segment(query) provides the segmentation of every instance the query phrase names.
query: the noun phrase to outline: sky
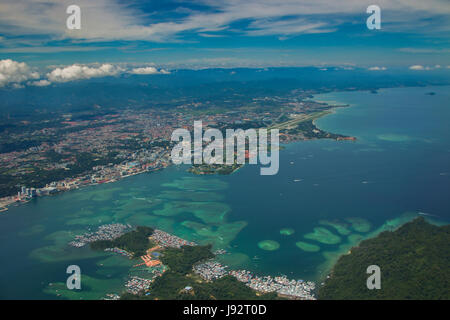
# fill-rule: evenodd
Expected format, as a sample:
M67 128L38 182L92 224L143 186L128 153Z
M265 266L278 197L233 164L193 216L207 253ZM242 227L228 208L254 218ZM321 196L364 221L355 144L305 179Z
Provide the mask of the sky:
M55 82L63 82L100 76L126 73L141 74L167 73L176 68L312 66L354 66L380 72L393 68L403 68L422 72L441 68L448 69L450 64L450 0L268 0L127 0L0 0L0 86L28 84L42 86ZM65 22L69 16L66 11L69 5L78 5L81 11L81 30L69 30ZM365 23L370 14L366 10L369 5L378 5L381 10L381 29L370 30Z

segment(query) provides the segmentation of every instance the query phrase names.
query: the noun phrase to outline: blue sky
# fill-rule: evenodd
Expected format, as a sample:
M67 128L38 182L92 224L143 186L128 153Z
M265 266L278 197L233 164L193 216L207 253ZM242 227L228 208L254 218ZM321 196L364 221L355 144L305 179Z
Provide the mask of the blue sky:
M445 68L450 64L450 2L446 0L340 0L200 0L196 1L170 0L127 1L119 0L2 0L0 7L0 60L10 59L18 63L26 63L27 68L38 68L47 71L61 66L114 64L114 66L151 66L165 70L178 68L295 66L316 66L339 65L372 68L408 68L414 65L422 66L424 70L440 67ZM369 30L366 26L366 7L376 3L381 9L381 30ZM66 26L66 8L73 3L81 8L81 30L69 30ZM13 68L10 63L4 68Z

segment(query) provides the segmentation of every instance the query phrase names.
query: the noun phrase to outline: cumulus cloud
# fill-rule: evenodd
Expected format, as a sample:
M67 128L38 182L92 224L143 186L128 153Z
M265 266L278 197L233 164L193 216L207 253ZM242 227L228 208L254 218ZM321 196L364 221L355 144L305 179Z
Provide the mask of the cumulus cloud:
M21 87L20 83L29 80L36 79L40 79L40 74L32 70L27 64L23 62L19 62L9 59L4 60L0 60L0 87L6 86L6 85L10 84L14 87Z
M425 67L421 65L413 65L408 68L411 70L425 70Z
M94 67L82 65L75 64L65 67L61 68L57 68L47 74L48 79L53 82L65 82L79 80L84 79L88 79L96 77L113 76L118 74L123 70L118 67L111 64L103 64L98 67Z
M386 67L372 66L374 67L369 67L368 70L373 71L383 71L388 69Z
M429 66L423 66L419 64L415 64L417 65L410 66L409 69L412 70L435 70L440 69L443 67L439 64L437 64L431 67Z
M157 74L158 72L158 71L155 67L151 67L151 66L149 67L135 68L130 71L130 73L135 74Z
M151 66L145 66L139 67L137 66L131 67L126 64L119 64L115 65L110 63L85 65L77 64L61 67L57 67L46 74L46 79L42 79L39 73L35 71L24 62L18 62L10 59L0 60L0 87L8 86L12 88L23 88L24 85L42 87L47 86L53 83L61 83L86 79L103 77L108 76L116 76L127 73L139 75L166 74L171 74L168 70Z
M164 69L162 69L158 70L157 68L150 66L146 67L134 68L129 71L129 73L134 74L142 75L159 74L170 74L170 72Z
M41 87L50 85L51 83L51 82L45 79L44 79L37 81L29 82L28 85Z
M116 65L108 63L103 64L85 65L75 64L63 67L58 67L47 73L48 80L43 80L34 83L30 83L31 85L42 86L48 85L52 82L60 82L58 83L108 76L118 76L126 73L140 75L165 74L170 74L170 71L163 69L158 69L152 66L146 66L130 68L125 64L120 64Z
M440 65L436 65L432 67L428 66L418 65L413 65L408 68L411 70L431 70L440 69L441 67Z
M21 89L25 87L25 86L19 83L14 83L10 86L15 89Z

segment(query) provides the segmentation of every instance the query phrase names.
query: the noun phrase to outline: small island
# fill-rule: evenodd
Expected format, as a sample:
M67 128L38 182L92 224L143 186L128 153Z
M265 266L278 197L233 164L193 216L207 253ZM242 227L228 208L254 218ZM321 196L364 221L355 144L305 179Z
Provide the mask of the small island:
M149 238L153 233L154 230L152 228L143 226L138 226L135 230L125 233L117 238L110 240L98 240L90 243L90 248L94 250L101 250L103 251L110 248L118 248L127 252L131 252L132 257L137 258L137 257L145 255L147 250L155 245Z
M223 164L207 164L193 165L187 170L190 172L197 175L214 174L225 175L232 174L243 166L243 164L239 164L235 163L231 165Z

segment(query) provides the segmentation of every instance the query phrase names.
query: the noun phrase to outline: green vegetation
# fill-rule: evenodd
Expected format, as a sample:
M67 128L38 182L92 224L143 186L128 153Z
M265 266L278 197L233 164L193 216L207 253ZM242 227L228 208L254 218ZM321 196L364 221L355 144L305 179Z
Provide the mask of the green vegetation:
M335 265L330 278L326 280L325 285L319 289L319 299L450 299L450 276L449 272L450 268L450 225L439 227L428 223L421 217L404 225L395 231L386 231L380 234L375 238L362 241L358 247L352 249L350 254L342 256ZM369 275L366 272L367 267L374 264L379 266L381 270L381 289L368 290L366 286L366 282Z
M153 229L149 227L142 226L138 226L136 230L128 232L117 238L113 240L100 240L90 243L90 247L95 250L103 250L107 248L111 248L116 247L127 251L132 252L134 257L138 257L145 254L147 249L154 246L148 238L152 235Z
M300 132L307 138L312 138L321 139L325 138L332 139L336 139L341 137L345 137L343 135L326 132L318 128L314 125L313 121L306 121L298 124L296 128L294 129L289 130L288 133L292 134Z
M193 165L187 170L190 172L198 175L203 174L215 174L226 175L230 174L234 172L243 166L242 164L233 163L232 165L222 164L209 164Z
M203 246L184 246L180 249L173 248L169 248L165 249L163 254L161 260L165 265L169 267L170 271L181 274L185 274L191 272L194 264L203 260L209 259L214 257L211 251L211 245L207 245Z

